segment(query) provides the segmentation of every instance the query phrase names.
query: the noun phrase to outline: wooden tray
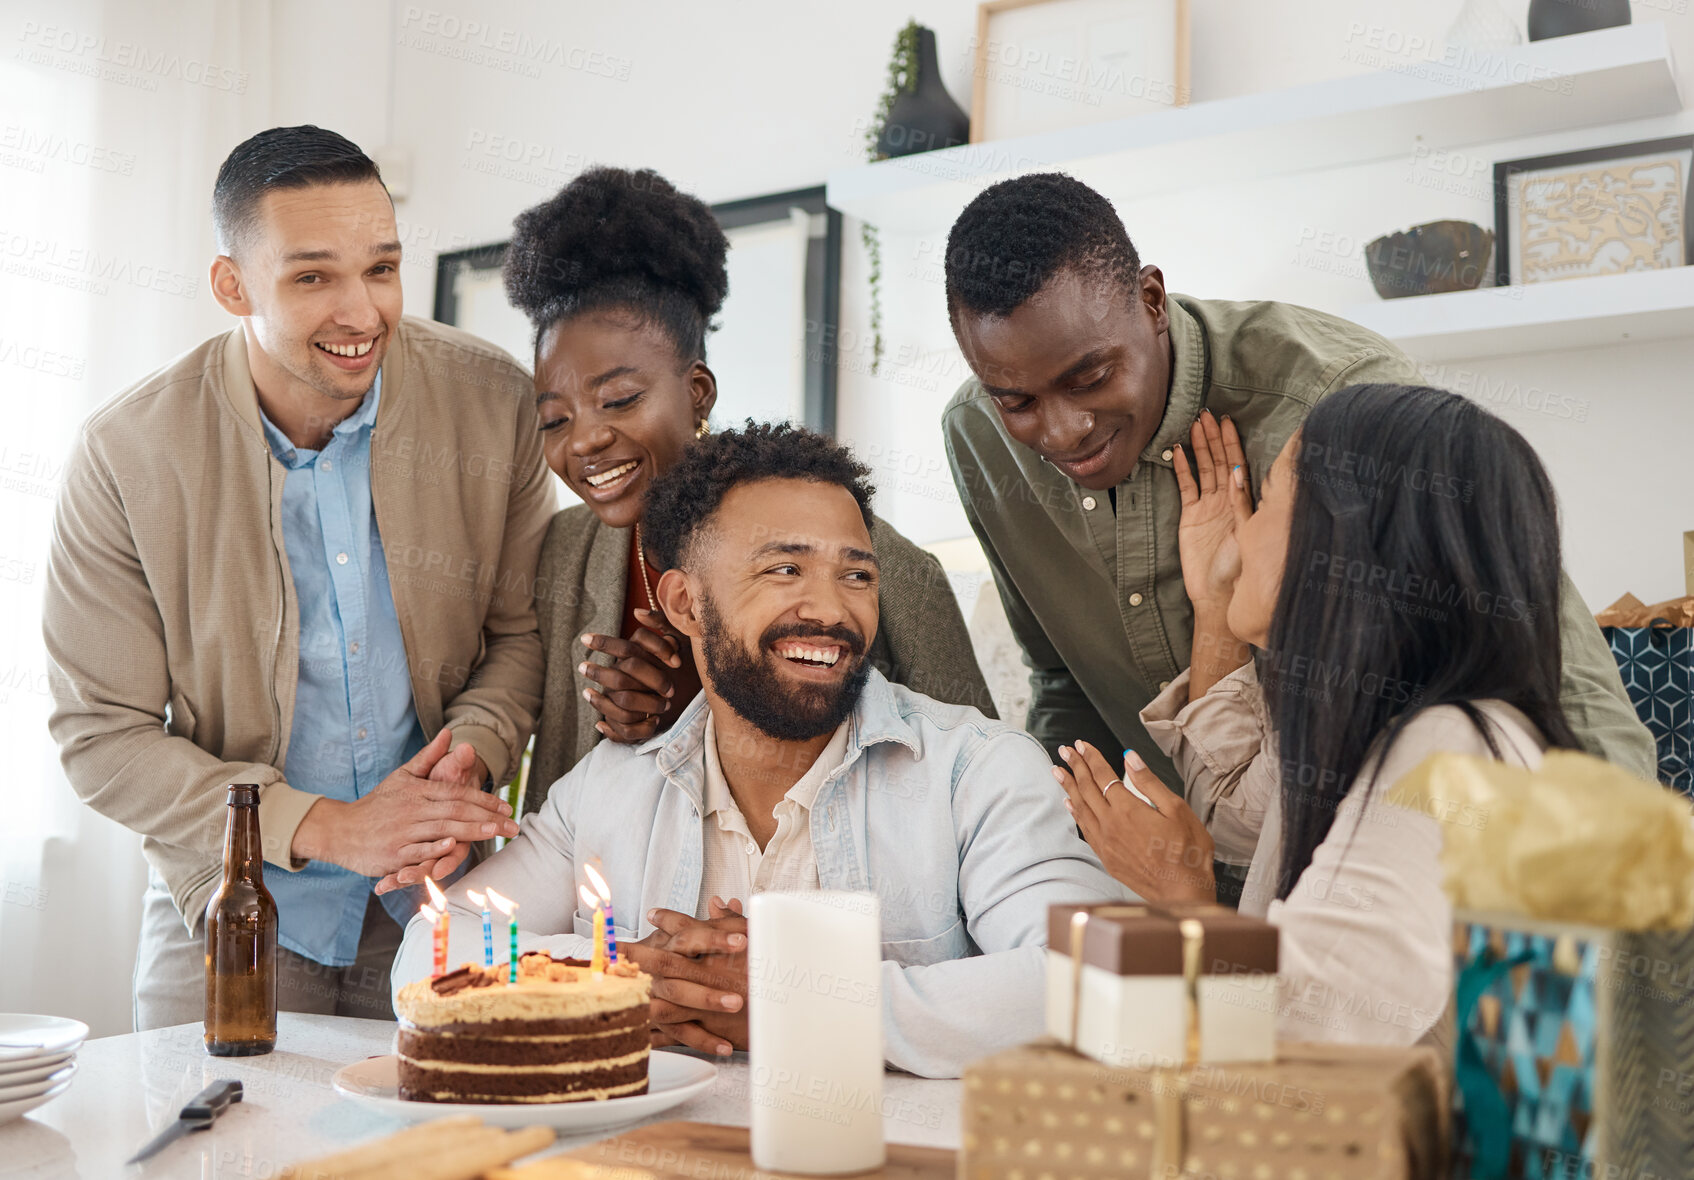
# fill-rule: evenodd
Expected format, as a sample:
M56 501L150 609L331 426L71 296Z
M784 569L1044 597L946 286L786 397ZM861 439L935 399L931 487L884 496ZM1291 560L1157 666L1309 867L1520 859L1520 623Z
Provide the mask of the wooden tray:
M686 1121L671 1121L648 1125L566 1153L564 1157L606 1167L640 1168L661 1177L743 1177L749 1180L784 1177L792 1174L754 1171L750 1154L749 1129ZM957 1153L949 1150L889 1143L887 1147L887 1163L882 1169L855 1174L868 1180L953 1180L957 1167Z

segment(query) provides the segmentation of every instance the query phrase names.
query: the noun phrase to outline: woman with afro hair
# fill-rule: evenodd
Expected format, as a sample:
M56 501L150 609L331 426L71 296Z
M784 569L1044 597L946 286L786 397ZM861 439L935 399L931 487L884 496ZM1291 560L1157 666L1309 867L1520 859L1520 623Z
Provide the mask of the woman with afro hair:
M584 503L560 511L553 519L541 555L535 594L547 669L536 746L522 807L524 814L540 808L551 786L602 738L635 743L666 729L701 688L690 649L668 625L650 589L661 575L641 541L640 521L647 489L707 427L719 390L706 360L705 339L727 294L727 239L708 207L652 171L598 167L580 175L551 199L519 215L503 269L507 297L533 323L537 409L548 465ZM881 623L869 656L888 678L945 701L973 705L993 717L993 706L947 578L938 561L878 519L871 533L881 566Z

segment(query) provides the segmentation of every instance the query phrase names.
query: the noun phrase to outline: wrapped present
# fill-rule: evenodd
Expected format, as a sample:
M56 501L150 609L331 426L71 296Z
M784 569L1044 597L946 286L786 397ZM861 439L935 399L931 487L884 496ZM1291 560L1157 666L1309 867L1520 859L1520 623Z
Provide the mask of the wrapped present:
M1172 1069L1114 1068L1050 1041L1001 1052L966 1069L961 1106L960 1180L1034 1180L1039 1176L1124 1180L1287 1180L1437 1180L1446 1164L1447 1108L1443 1065L1434 1050L1286 1044L1274 1063L1193 1065Z
M1490 1179L1497 1177L1688 1177L1694 1169L1694 929L1694 821L1687 799L1586 755L1553 751L1535 771L1452 754L1433 756L1394 786L1389 800L1426 811L1443 821L1443 872L1456 906L1454 1177Z
M1694 932L1631 932L1461 911L1455 926L1456 1002L1454 1178L1526 1177L1535 1180L1582 1176L1646 1178L1694 1176L1694 950Z
M1597 616L1634 709L1653 736L1656 745L1660 781L1688 795L1694 795L1694 557L1690 557L1690 595L1649 606L1628 593Z
M1146 1068L1192 1062L1270 1061L1276 1057L1278 934L1275 926L1217 905L1051 905L1047 965L1046 1026L1048 1035L1105 1064Z

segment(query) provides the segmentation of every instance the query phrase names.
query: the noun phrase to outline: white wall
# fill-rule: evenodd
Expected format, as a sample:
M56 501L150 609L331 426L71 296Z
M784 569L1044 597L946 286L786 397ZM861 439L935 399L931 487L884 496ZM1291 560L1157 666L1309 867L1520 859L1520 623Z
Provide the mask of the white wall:
M590 162L652 167L711 202L821 183L831 169L861 158L864 120L875 104L892 35L909 15L936 29L948 90L968 103L975 4L873 0L846 6L753 0L705 4L667 0L645 6L636 21L621 6L500 2L458 7L396 4L386 69L364 70L372 55L357 44L343 44L344 77L284 94L285 79L318 76L297 67L324 57L318 31L335 9L327 3L279 2L277 118L316 117L357 131L384 111L391 143L412 153L414 190L399 210L408 243L407 292L413 309L429 306L434 252L505 237L513 214L544 198ZM1447 364L1432 379L1456 387L1507 389L1490 403L1529 436L1550 466L1564 503L1568 568L1595 607L1629 589L1652 601L1681 591L1679 531L1694 525L1683 447L1694 417L1678 380L1694 358L1694 342L1679 342ZM1694 129L1694 113L1467 149L1451 182L1431 188L1432 162L1413 158L1119 204L1143 257L1162 266L1173 289L1200 296L1285 299L1334 310L1374 298L1362 268L1361 245L1381 233L1449 215L1492 225L1491 161ZM967 530L946 470L937 424L940 409L966 372L944 319L940 265L945 226L925 235L884 235L886 357L880 374L871 375L865 259L852 221L845 242L839 430L878 471L882 512L920 543L961 535ZM1193 82L1196 101L1297 84L1375 68L1370 30L1435 40L1457 14L1460 0L1193 0ZM1637 20L1665 20L1685 62L1694 62L1694 23L1683 0L1638 5ZM1524 408L1523 403L1586 407L1584 420Z

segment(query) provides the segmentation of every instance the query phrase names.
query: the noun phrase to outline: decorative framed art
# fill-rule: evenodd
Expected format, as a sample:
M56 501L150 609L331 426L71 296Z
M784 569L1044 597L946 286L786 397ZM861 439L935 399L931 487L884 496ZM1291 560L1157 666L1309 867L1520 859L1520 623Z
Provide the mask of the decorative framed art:
M974 51L970 134L972 142L1005 139L1188 105L1190 52L1189 0L987 0L979 5Z
M1586 149L1557 155L1495 163L1494 177L1496 216L1496 285L1501 286L1687 265L1691 232L1689 202L1691 170L1694 166L1694 135Z

